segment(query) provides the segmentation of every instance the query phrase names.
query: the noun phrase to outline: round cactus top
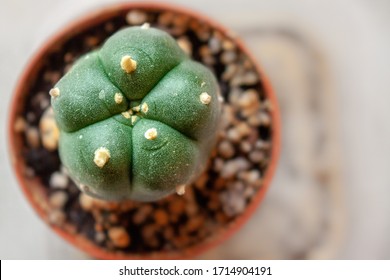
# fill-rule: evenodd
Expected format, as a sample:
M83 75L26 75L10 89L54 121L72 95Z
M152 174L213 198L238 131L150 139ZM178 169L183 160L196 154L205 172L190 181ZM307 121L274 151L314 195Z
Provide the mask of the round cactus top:
M89 53L80 58L71 69L54 87L50 92L52 105L60 132L59 150L61 159L72 177L84 192L101 199L113 199L156 200L176 191L181 195L184 191L184 185L190 183L202 170L206 163L215 138L220 110L217 81L211 72L202 65L190 59L180 48L172 37L163 31L145 26L126 28L116 33L107 40L100 50Z

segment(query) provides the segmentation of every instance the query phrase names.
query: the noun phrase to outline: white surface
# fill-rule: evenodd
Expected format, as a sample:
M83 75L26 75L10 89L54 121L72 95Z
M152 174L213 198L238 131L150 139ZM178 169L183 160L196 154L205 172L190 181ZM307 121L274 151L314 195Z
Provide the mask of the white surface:
M390 45L390 3L386 1L335 1L253 0L223 1L223 9L219 6L220 1L200 1L185 1L186 6L202 12L240 34L248 29L281 24L296 27L304 35L315 39L327 54L329 70L334 78L334 96L340 140L339 144L344 186L344 204L347 210L346 229L346 238L333 258L390 259L390 145L390 111L388 107L390 103L389 85ZM8 161L6 139L6 123L11 94L22 68L30 56L47 36L71 19L99 3L106 3L114 1L95 1L0 0L0 92L2 100L0 104L0 177L2 181L0 192L0 259L84 258L84 254L71 247L50 231L37 217L25 200L15 180ZM255 224L264 218L260 208L249 224L231 240L224 244L227 250L235 250L236 245L252 235ZM286 183L284 171L281 167L266 201L272 198L272 192L282 191ZM221 256L219 250L209 253ZM166 1L183 5L180 1Z

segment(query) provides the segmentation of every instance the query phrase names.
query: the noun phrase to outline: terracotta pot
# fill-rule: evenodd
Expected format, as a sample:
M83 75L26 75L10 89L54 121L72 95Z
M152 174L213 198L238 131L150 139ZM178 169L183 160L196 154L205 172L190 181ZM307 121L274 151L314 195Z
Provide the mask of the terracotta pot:
M45 205L48 205L47 198L42 182L39 178L26 178L25 171L27 167L25 158L23 154L24 146L24 140L21 133L15 132L14 125L18 117L22 115L29 92L29 87L38 75L46 56L68 39L86 29L111 18L121 12L131 9L140 9L146 11L170 11L176 13L183 14L208 23L213 29L218 30L223 34L227 35L231 33L213 21L193 12L180 8L158 4L132 3L113 5L99 10L71 23L52 37L40 48L27 65L17 84L12 100L9 115L8 138L11 162L19 183L26 197L34 209L43 220L48 222L48 216ZM271 117L271 133L272 145L269 163L263 178L263 185L248 205L244 213L240 215L217 234L200 243L187 248L181 251L165 251L141 254L131 254L120 252L113 252L103 249L88 239L78 234L72 234L61 228L55 226L51 226L54 231L72 244L96 258L107 259L163 259L192 258L222 243L241 227L252 215L263 199L269 187L276 168L280 150L280 119L277 101L271 86L263 71L257 64L241 41L234 37L237 48L252 60L261 79L266 98L270 101L272 106Z

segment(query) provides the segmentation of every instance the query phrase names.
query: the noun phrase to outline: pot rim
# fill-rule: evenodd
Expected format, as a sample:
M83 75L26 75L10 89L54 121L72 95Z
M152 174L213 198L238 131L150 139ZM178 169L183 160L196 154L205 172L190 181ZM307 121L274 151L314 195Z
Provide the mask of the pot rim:
M267 77L257 61L241 40L233 33L220 24L199 13L177 5L146 2L131 2L127 3L120 3L104 6L74 20L50 36L38 49L26 65L24 70L17 82L11 101L8 117L8 145L11 164L15 174L25 196L39 216L59 235L77 248L96 258L103 259L187 259L195 257L206 251L219 245L228 239L246 223L260 204L269 188L276 169L281 147L281 121L277 98ZM267 99L271 102L272 109L270 110L271 120L271 135L272 143L270 160L263 179L263 185L257 192L242 214L220 231L217 238L213 236L206 238L201 244L193 245L183 250L173 251L161 251L149 253L127 253L107 251L81 235L67 232L60 228L48 223L45 211L38 204L34 195L29 189L28 184L34 182L26 180L24 175L25 161L22 165L17 159L23 156L18 148L17 133L14 129L14 123L22 111L20 106L24 100L23 92L27 86L30 77L37 74L36 64L40 64L45 55L56 47L57 42L62 42L82 30L97 23L102 22L120 11L130 9L155 10L168 11L186 15L204 22L210 26L231 38L237 46L252 62L261 79Z

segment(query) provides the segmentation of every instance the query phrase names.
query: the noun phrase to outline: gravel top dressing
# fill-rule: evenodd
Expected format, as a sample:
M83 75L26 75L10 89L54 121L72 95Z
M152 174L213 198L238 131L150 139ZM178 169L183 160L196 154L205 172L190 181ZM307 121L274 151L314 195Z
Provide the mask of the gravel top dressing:
M38 177L44 185L41 202L49 223L71 234L80 234L98 246L109 251L135 254L150 253L162 251L181 251L215 237L244 212L253 197L263 185L263 177L270 161L272 136L271 115L272 107L270 101L266 99L261 79L249 58L237 48L232 39L216 30L211 29L206 23L185 15L161 11L157 10L131 10L119 13L105 21L90 28L67 40L47 57L38 73L38 77L29 87L24 112L15 123L15 130L24 135L25 146L23 152L28 167L25 171L25 176L29 178ZM107 202L91 198L80 192L60 162L57 149L58 133L51 109L49 92L64 73L68 71L77 58L87 52L100 47L108 37L123 27L141 25L146 22L171 34L185 52L210 69L218 78L222 99L222 115L220 123L218 140L208 164L207 170L191 185L186 187L184 195L172 195L156 202L143 203L131 201L121 202Z

